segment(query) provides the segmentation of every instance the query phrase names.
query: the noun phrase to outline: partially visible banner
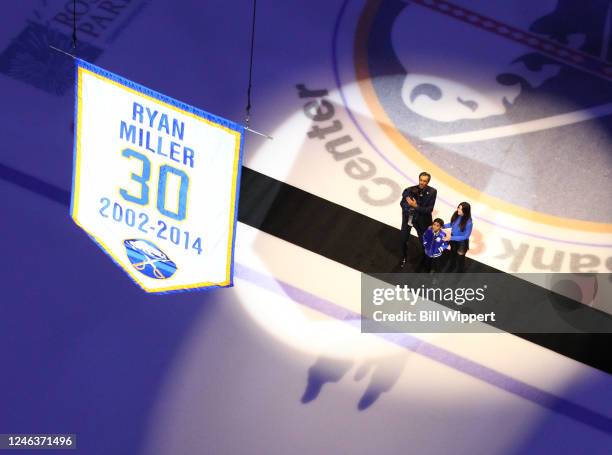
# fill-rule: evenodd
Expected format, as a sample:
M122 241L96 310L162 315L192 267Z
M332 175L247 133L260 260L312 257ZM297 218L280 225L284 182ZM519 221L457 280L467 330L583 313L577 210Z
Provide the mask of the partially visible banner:
M77 58L74 163L71 209L72 218L139 285L147 292L163 292L231 286L233 281L234 242L244 128L238 125L158 93Z

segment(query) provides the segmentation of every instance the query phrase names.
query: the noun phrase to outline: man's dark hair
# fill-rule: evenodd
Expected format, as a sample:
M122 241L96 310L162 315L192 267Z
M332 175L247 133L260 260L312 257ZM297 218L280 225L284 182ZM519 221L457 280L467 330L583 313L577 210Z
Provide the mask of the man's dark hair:
M428 183L431 179L431 175L429 173L425 172L421 172L419 175L419 180L422 176L426 176L428 179Z
M441 226L445 225L444 224L444 222L441 218L437 218L433 220L433 223L437 223Z

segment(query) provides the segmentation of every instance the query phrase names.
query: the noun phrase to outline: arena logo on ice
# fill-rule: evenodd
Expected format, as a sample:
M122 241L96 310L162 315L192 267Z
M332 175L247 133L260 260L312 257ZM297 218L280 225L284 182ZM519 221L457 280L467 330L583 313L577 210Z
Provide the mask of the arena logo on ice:
M458 203L454 196L482 205L488 212L488 222L497 228L533 235L549 240L564 238L589 247L609 249L612 230L612 207L608 195L612 193L610 141L612 137L612 5L607 2L586 5L575 0L503 2L420 0L377 0L366 2L345 2L339 14L334 35L334 68L339 92L353 122L368 143L395 170L397 179L415 180L410 169L428 169L439 187L454 191L450 205ZM342 62L348 52L352 54L352 66ZM359 90L346 90L353 82ZM364 108L372 120L364 121Z

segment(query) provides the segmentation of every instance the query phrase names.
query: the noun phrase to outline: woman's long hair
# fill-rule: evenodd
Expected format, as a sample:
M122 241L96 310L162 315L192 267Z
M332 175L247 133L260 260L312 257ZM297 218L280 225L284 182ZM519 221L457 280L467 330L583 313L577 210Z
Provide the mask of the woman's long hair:
M460 222L460 228L463 232L466 227L468 221L471 220L471 205L467 202L462 202L459 204L462 208L463 214L462 218ZM458 210L456 210L451 218L451 224L455 222L455 221L458 216Z

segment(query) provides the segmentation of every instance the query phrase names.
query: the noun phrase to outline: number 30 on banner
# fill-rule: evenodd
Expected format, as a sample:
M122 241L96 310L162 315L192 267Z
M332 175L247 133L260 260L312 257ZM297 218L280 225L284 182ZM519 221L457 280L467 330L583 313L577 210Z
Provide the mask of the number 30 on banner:
M187 198L189 182L189 176L183 171L166 164L159 166L159 173L157 190L157 209L163 215L179 221L186 219L187 207ZM134 159L139 160L142 164L142 169L140 175L132 172L131 179L140 185L140 196L135 196L129 193L127 189L120 188L120 195L127 201L135 203L144 206L149 205L149 188L148 184L151 176L151 162L144 154L130 149L126 149L122 151L122 155L128 159ZM177 209L176 213L166 208L166 196L169 174L177 176L180 180Z

